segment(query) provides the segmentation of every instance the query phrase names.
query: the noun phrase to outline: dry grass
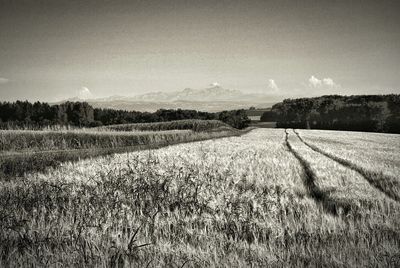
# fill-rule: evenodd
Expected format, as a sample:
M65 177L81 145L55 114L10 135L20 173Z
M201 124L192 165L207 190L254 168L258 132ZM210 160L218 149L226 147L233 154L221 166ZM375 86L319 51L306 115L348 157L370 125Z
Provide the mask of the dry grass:
M243 136L173 146L151 151L144 151L62 164L59 168L40 174L32 174L18 181L2 182L0 190L0 239L1 265L22 266L113 266L125 264L135 267L173 267L312 266L325 267L372 266L395 267L399 262L400 236L399 223L400 205L386 197L363 180L360 176L325 157L321 157L299 141L293 133L287 137L293 151L288 149L283 129L258 129ZM306 179L309 173L320 191L335 202L351 202L347 211L334 214L327 212L319 199L312 195ZM294 150L304 163L294 156Z

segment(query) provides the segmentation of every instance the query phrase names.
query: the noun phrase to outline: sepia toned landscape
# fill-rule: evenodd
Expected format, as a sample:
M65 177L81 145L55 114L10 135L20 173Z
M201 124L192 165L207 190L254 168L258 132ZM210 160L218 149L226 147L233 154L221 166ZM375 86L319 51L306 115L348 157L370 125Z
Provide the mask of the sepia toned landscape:
M276 267L400 267L400 15L400 2L392 0L247 0L0 0L0 268L73 267L135 268Z
M140 267L159 266L180 267L186 265L190 267L275 266L370 266L395 267L399 260L400 180L400 140L399 135L311 130L255 129L240 136L168 146L164 148L119 154L66 163L59 167L17 178L3 179L1 186L1 248L3 265L22 266L124 266Z

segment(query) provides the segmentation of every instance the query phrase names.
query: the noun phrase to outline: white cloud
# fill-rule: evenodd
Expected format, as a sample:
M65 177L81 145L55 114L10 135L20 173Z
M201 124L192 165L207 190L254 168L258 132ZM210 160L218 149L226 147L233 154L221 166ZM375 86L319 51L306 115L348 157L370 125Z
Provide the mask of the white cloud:
M9 82L9 79L2 77L0 77L0 84L5 84Z
M317 88L315 87L320 87L322 85L322 81L314 76L313 74L309 79L308 81L309 81L310 86L314 87Z
M92 97L93 97L93 95L90 90L86 87L82 87L79 91L78 93L78 97L81 99L88 99Z
M328 86L332 87L336 86L335 81L334 83L333 79L329 78L324 78L323 80L323 84Z
M279 91L279 87L278 86L274 80L275 79L269 79L268 86L268 87L274 91Z
M312 75L309 79L309 86L316 88L322 88L320 87L327 88L336 88L340 87L339 85L334 82L332 78L327 77L327 78L320 79Z
M219 86L221 85L217 82L213 82L215 83L211 83L210 86L215 87Z

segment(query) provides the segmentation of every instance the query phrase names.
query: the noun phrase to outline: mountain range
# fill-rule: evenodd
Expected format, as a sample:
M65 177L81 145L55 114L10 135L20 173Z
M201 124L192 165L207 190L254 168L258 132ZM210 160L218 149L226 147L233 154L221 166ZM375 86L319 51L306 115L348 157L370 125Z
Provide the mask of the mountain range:
M61 102L72 101L85 101L96 108L107 108L128 110L145 111L152 112L159 109L193 109L201 111L206 111L213 112L225 110L248 108L252 106L257 107L271 107L275 102L271 96L265 94L245 93L239 90L226 89L220 86L214 86L202 89L196 89L186 88L180 91L166 92L153 92L130 97L116 95L104 98L84 99L78 97L70 98Z

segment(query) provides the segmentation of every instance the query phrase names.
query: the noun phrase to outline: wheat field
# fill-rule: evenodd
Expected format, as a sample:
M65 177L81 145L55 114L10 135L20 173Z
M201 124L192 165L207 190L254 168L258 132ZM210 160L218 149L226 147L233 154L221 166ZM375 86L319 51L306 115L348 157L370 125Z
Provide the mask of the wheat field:
M308 130L256 129L242 136L180 144L158 149L118 154L64 163L56 168L49 168L43 172L30 173L15 180L3 180L0 184L0 266L103 267L347 267L397 267L400 263L400 205L399 201L400 135L395 135Z
M181 120L168 122L137 124L115 125L108 128L55 129L37 130L0 130L0 177L20 177L27 173L35 171L42 171L51 166L55 167L65 161L78 161L82 159L111 154L158 148L174 144L241 135L251 130L251 128L244 130L234 129L219 121L193 120Z

